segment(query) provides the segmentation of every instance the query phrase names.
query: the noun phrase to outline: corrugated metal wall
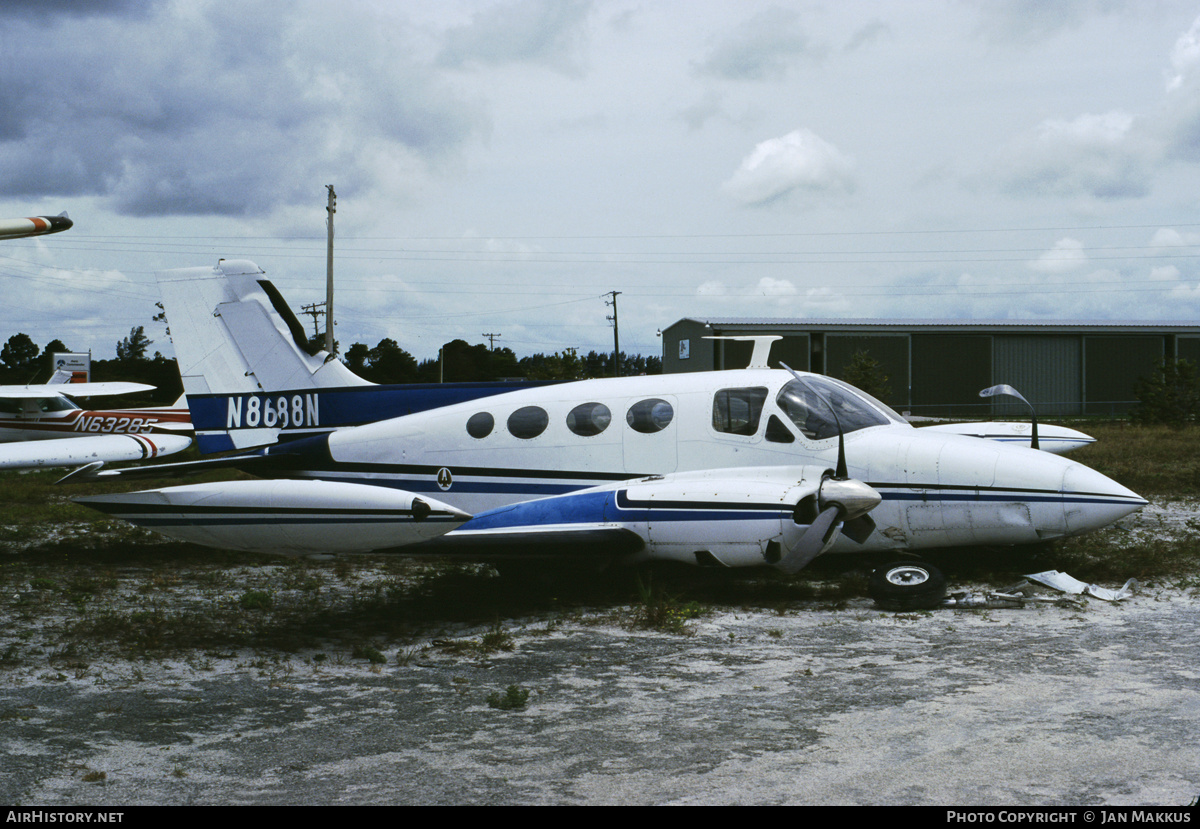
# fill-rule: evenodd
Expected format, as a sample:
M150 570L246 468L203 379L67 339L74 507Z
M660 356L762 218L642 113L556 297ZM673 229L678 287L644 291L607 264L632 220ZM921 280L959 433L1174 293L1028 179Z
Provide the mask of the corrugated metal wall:
M1080 337L1072 335L996 335L993 341L993 384L1005 383L1014 387L1041 413L1082 414L1082 346ZM999 416L1018 417L1028 412L1028 407L1011 397L993 398L993 413Z
M842 378L856 351L863 350L880 363L891 390L887 403L918 415L988 418L994 415L1025 417L1024 405L1006 398L996 398L990 403L977 397L980 389L999 383L1011 384L1036 406L1039 414L1048 416L1082 414L1109 415L1126 413L1132 404L1137 379L1149 374L1163 356L1177 356L1200 364L1200 337L1193 328L1181 333L1125 333L1118 331L1090 334L1083 331L1008 333L998 328L976 332L875 332L838 331L832 327L820 332L788 332L772 349L772 365L785 362L797 370L813 370ZM770 325L739 326L734 322L717 331L697 321L683 321L664 333L664 369L671 372L744 367L750 356L751 345L701 339L706 334L769 333ZM689 359L680 359L680 340L688 339Z

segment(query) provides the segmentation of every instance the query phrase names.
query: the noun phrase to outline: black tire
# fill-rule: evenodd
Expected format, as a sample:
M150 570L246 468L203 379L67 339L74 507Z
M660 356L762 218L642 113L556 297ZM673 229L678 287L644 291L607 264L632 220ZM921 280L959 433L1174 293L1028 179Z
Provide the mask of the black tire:
M945 576L938 570L924 563L905 561L890 563L873 571L868 584L869 593L878 606L886 610L903 611L935 608L940 606L946 594Z

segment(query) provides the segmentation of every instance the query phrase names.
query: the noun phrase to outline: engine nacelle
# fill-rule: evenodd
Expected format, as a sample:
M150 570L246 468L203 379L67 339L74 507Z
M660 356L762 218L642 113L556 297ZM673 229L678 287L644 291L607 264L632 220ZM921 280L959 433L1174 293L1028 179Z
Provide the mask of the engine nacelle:
M553 539L566 546L573 539L620 530L625 547L620 551L636 560L671 560L694 564L716 564L733 567L775 564L794 572L796 559L792 551L801 550L801 566L830 547L846 517L861 518L879 503L879 494L862 482L834 480L830 469L816 466L714 469L629 480L508 506L479 514L470 524L445 540L482 546ZM809 537L808 530L821 518L817 537Z

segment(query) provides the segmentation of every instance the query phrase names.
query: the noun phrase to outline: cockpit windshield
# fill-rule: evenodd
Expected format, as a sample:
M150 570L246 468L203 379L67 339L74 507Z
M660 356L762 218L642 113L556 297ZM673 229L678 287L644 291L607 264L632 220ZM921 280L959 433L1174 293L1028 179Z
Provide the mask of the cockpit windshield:
M849 387L826 378L817 376L807 376L802 379L790 381L778 394L777 401L780 408L806 437L815 440L837 437L839 422L844 433L880 425L902 420L883 404L878 404L872 399L865 399ZM836 411L836 421L831 408Z

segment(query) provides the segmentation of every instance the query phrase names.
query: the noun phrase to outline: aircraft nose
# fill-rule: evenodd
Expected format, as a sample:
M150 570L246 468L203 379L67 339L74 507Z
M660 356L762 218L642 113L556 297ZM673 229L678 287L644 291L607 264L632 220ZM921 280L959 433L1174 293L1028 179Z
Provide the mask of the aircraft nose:
M1147 500L1104 475L1084 465L1072 462L1064 472L1062 486L1064 513L1068 534L1078 534L1104 527L1134 512L1147 504Z

